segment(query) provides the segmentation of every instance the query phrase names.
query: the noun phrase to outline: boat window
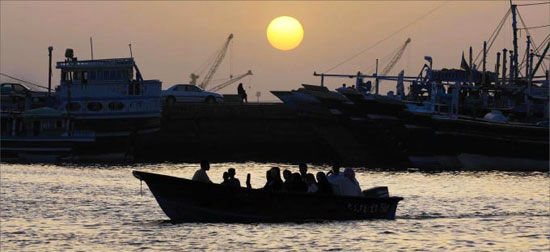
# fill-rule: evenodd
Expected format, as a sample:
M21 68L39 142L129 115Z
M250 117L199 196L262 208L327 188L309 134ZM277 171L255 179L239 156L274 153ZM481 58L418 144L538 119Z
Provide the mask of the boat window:
M82 83L87 83L88 79L88 72L86 71L81 72L82 74Z
M103 80L109 80L109 71L105 70L103 73Z
M91 102L87 104L87 109L90 111L98 111L102 110L102 104L99 102Z
M71 71L62 71L62 75L61 77L62 81L69 81L69 82L73 80L73 72Z
M108 105L109 109L115 111L119 111L123 109L124 108L124 104L121 102L110 102Z
M70 102L70 103L66 105L66 109L70 111L78 111L82 108L81 107L80 103L76 102Z
M73 80L80 80L81 78L81 72L77 71L79 72L76 71L74 72L73 73Z
M122 72L120 71L116 71L116 79L118 80L122 80Z
M96 78L96 71L90 71L89 74L89 79L91 80L95 80Z
M108 79L112 80L116 80L116 71L112 70L110 73L110 78Z
M61 120L57 120L56 123L56 128L61 128L62 126L62 121Z

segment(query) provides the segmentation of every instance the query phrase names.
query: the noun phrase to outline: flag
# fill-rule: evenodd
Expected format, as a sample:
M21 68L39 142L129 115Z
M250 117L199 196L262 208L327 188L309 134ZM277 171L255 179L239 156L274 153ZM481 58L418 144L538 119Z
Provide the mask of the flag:
M465 59L464 56L464 52L462 52L461 68L467 71L470 71L470 66L468 66L468 64Z

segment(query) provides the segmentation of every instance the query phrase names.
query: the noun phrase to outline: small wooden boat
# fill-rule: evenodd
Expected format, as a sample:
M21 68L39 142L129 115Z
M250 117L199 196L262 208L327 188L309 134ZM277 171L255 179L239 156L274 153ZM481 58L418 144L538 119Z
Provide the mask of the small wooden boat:
M137 171L133 171L133 175L139 179L145 181L165 214L174 222L285 222L294 221L301 222L330 220L394 219L398 202L404 198L398 197L375 197L371 191L364 197L357 197L313 194L268 192L260 189L239 188L216 184L210 184L169 176Z

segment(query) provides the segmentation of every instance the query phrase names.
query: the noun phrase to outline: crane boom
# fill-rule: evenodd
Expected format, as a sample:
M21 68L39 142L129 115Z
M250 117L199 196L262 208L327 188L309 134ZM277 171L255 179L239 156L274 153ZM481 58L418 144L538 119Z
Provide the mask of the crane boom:
M224 58L228 48L229 44L233 38L233 34L230 34L225 43L216 57L213 64L205 76L203 80L200 84L199 87L203 89L206 89L213 76Z
M252 73L250 69L249 71L243 74L229 80L214 87L207 91L216 92L222 89L239 80L249 75L252 75Z
M398 50L396 53L389 62L379 75L382 76L383 76L387 75L399 60L402 56L406 48L411 41L411 40L409 37L405 42Z

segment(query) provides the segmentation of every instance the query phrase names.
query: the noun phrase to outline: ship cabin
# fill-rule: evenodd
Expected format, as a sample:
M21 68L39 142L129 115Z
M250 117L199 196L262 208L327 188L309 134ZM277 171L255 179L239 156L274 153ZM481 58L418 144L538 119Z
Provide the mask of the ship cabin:
M133 58L122 58L87 60L77 60L72 54L72 50L68 49L65 55L67 59L56 64L56 68L61 70L60 84L56 89L56 94L59 105L59 110L76 118L110 117L114 118L125 117L147 117L156 116L160 117L161 106L160 102L161 84L160 80L144 80Z

